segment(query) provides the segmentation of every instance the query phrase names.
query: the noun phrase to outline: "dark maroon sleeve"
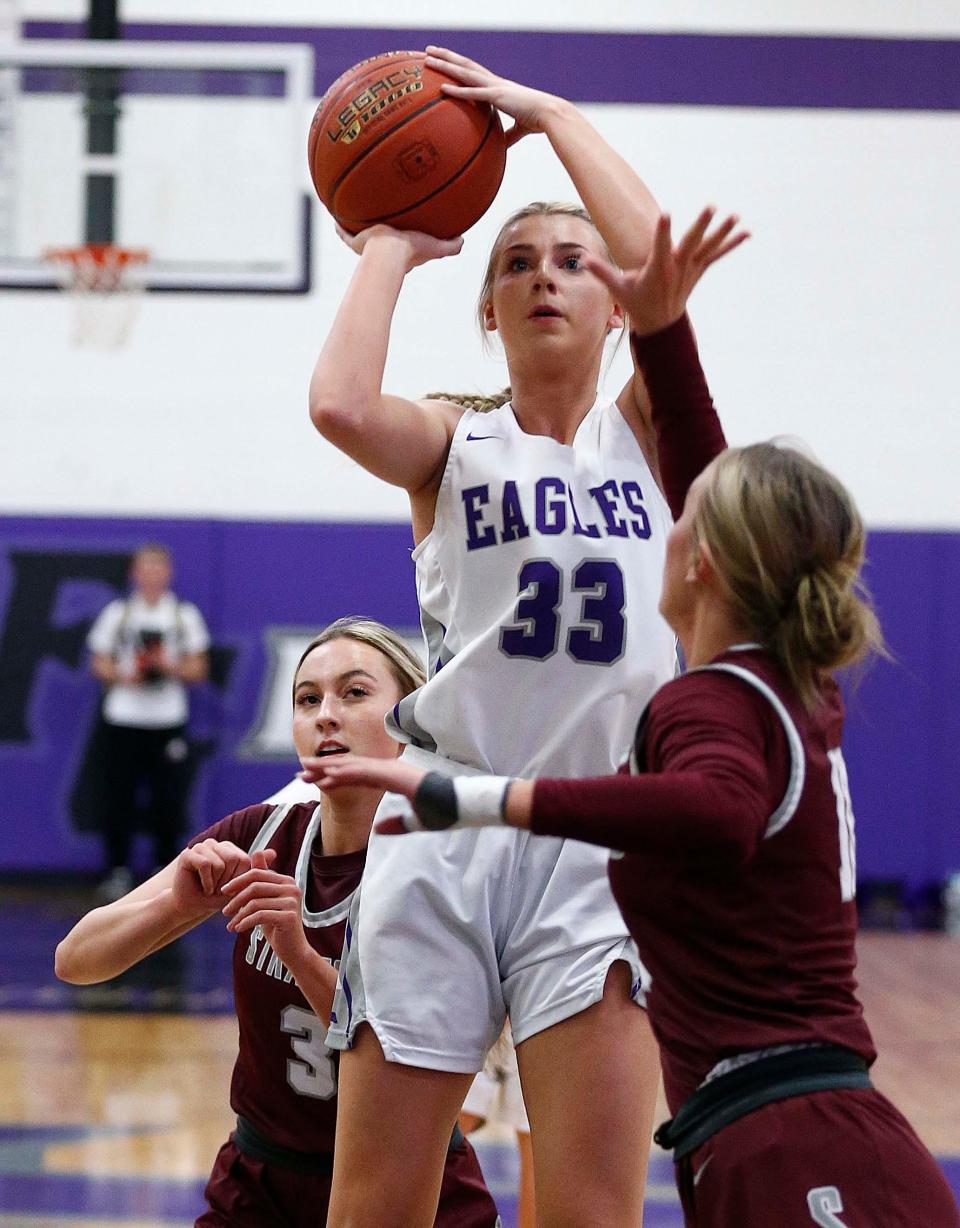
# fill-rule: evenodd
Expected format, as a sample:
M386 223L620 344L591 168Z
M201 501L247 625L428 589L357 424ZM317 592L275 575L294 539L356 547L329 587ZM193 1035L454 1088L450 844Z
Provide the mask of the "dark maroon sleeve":
M269 804L258 804L233 813L213 824L190 839L188 848L206 839L230 842L247 851L260 831L269 813L275 808Z
M531 827L534 833L572 838L629 853L662 852L743 862L752 856L785 789L788 765L786 740L767 701L735 679L716 673L693 673L663 687L650 706L645 745L650 771L639 775L619 775L583 780L538 780L534 787Z
M702 369L692 328L685 314L678 321L659 332L646 336L630 335L631 350L651 399L652 421L656 436L659 467L665 493L674 519L680 518L689 485L727 444Z

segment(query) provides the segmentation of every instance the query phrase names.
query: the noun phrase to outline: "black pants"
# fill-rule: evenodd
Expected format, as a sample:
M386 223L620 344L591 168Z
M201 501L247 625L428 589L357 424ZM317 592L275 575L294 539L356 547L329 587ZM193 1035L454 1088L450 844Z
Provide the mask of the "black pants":
M187 779L187 745L184 726L155 729L128 727L105 723L102 768L103 836L109 867L128 866L132 839L137 830L146 829L153 839L155 864L166 865L177 855L184 826Z

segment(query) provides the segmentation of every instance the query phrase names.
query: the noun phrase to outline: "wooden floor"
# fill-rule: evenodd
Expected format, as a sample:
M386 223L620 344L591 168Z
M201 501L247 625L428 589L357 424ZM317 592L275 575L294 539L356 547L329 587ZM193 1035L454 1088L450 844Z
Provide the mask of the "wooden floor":
M879 1054L873 1074L875 1084L904 1112L928 1147L939 1156L960 1156L960 936L899 934L863 934L858 942L860 993Z
M188 1017L155 1015L76 1015L20 1012L0 1015L0 1118L6 1124L17 1122L40 1126L98 1126L96 1136L47 1145L44 1154L46 1166L57 1171L108 1176L140 1172L172 1177L194 1177L209 1171L211 1160L233 1126L228 1101L230 1075L236 1050L236 1023L231 1016Z
M158 1228L191 1223L199 1187L231 1126L227 1089L237 1039L232 1016L125 1013L72 1013L61 1010L0 1011L0 1228L41 1228L45 1225ZM960 1156L960 940L937 935L866 934L860 941L861 993L880 1053L874 1080L908 1116L932 1151L949 1162ZM663 1211L648 1216L648 1224L680 1225L667 1168L655 1168L653 1195ZM114 1181L145 1180L133 1206L125 1207ZM92 1204L73 1191L71 1176L97 1188ZM182 1207L162 1192L182 1189ZM44 1192L55 1176L61 1194Z

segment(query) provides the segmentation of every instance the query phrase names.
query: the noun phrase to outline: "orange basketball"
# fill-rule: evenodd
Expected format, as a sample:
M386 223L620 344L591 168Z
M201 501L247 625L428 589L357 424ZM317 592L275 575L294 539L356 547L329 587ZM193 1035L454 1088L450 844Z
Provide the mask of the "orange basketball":
M490 106L447 97L439 88L448 78L424 66L425 53L400 51L369 58L347 70L329 87L318 105L308 136L308 157L312 180L322 202L344 229L354 234L376 223L422 231L441 239L461 235L481 217L495 197L504 173L506 149L499 113Z

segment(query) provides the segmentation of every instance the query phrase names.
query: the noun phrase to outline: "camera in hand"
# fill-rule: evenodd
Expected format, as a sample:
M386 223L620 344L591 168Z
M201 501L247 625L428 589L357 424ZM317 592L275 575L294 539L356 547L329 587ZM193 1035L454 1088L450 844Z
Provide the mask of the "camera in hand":
M159 630L143 629L139 633L139 647L137 655L137 665L141 680L144 684L158 684L164 680L165 674L160 665L160 657L162 652L163 640L162 634Z

